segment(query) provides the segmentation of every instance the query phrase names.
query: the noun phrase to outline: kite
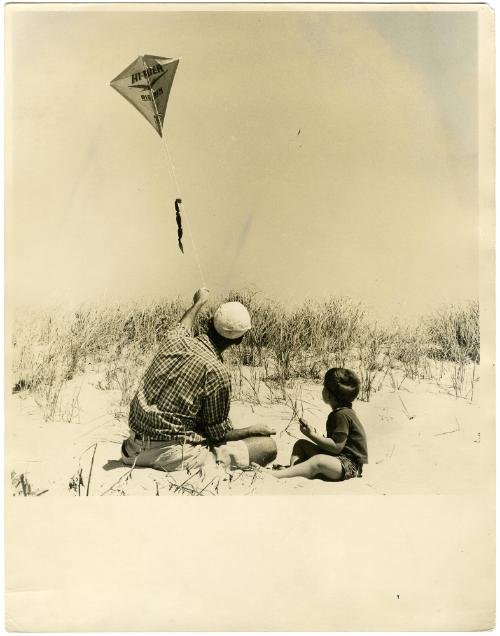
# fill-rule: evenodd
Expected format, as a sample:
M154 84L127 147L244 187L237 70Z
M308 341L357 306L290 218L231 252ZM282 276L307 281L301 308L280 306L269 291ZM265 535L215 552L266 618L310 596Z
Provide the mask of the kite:
M178 244L180 249L183 254L184 252L182 242L183 230L182 225L182 221L179 206L182 202L178 197L175 201L176 219L178 231Z
M111 86L137 109L153 127L163 140L169 161L169 168L175 190L179 194L179 188L174 167L166 141L164 133L164 121L169 97L179 61L179 59L153 55L141 55L110 82ZM184 253L182 241L183 231L182 225L181 210L182 199L177 195L175 201L176 217L179 249ZM205 287L205 280L188 221L187 226L193 247L194 254L203 284Z
M144 55L139 57L109 83L110 85L137 109L155 129L162 138L163 135L163 123L171 88L178 65L179 59L150 55Z

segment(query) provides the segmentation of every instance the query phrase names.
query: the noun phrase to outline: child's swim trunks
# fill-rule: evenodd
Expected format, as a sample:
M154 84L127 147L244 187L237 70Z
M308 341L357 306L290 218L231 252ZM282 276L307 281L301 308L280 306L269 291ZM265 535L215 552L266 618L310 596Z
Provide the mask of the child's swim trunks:
M350 479L356 477L362 477L362 465L357 464L349 457L340 453L337 457L341 463L343 468L343 480Z

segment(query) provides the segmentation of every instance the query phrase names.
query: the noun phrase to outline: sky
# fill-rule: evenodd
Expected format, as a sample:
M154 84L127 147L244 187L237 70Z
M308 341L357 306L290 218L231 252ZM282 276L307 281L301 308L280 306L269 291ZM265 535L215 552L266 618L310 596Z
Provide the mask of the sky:
M252 285L267 297L290 303L333 295L348 296L363 303L378 317L414 317L442 304L478 298L477 105L477 14L470 12L282 11L213 9L169 11L159 5L142 5L134 11L119 5L95 8L9 5L6 9L6 300L17 307L73 306L83 302L112 302L189 295L202 284L217 294ZM108 84L141 53L181 58L167 108L164 130L196 250L186 233L184 255L178 250L174 203L176 195L163 142L147 121Z

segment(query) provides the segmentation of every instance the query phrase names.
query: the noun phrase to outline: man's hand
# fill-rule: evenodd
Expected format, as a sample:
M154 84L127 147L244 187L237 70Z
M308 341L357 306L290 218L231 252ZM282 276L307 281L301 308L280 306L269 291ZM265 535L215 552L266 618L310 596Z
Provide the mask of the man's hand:
M208 301L209 297L209 290L206 288L199 288L195 293L193 297L193 303L196 304L200 306L204 304Z
M184 327L190 332L192 332L194 322L198 313L203 305L208 301L209 295L209 290L205 288L199 288L195 293L193 297L193 305L185 312L180 321L180 324Z
M225 437L225 441L235 441L242 440L253 437L262 436L268 436L273 435L277 432L275 430L264 424L257 424L242 428L235 428L230 430L226 432Z
M276 434L276 430L272 428L265 424L260 424L256 425L249 427L251 431L251 436L268 436Z

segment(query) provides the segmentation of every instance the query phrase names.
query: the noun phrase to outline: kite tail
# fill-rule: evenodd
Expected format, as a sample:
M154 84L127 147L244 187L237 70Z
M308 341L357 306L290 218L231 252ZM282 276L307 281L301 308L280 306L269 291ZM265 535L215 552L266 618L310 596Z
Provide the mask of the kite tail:
M183 245L182 243L183 231L182 224L182 220L179 207L182 202L178 197L175 201L176 219L177 224L178 242L179 247L182 253L184 253Z
M164 134L162 137L163 143L168 159L170 173L177 193L176 204L176 217L178 225L178 243L183 235L180 232L179 223L181 199L178 195L180 194L180 190L175 171L175 167L172 160L169 150L166 137ZM199 272L203 288L206 287L205 276L202 268L198 251L194 239L190 225L189 218L186 208L182 207L183 218L186 223L187 230L192 246L195 259ZM179 247L183 253L183 248L181 243L179 243Z

